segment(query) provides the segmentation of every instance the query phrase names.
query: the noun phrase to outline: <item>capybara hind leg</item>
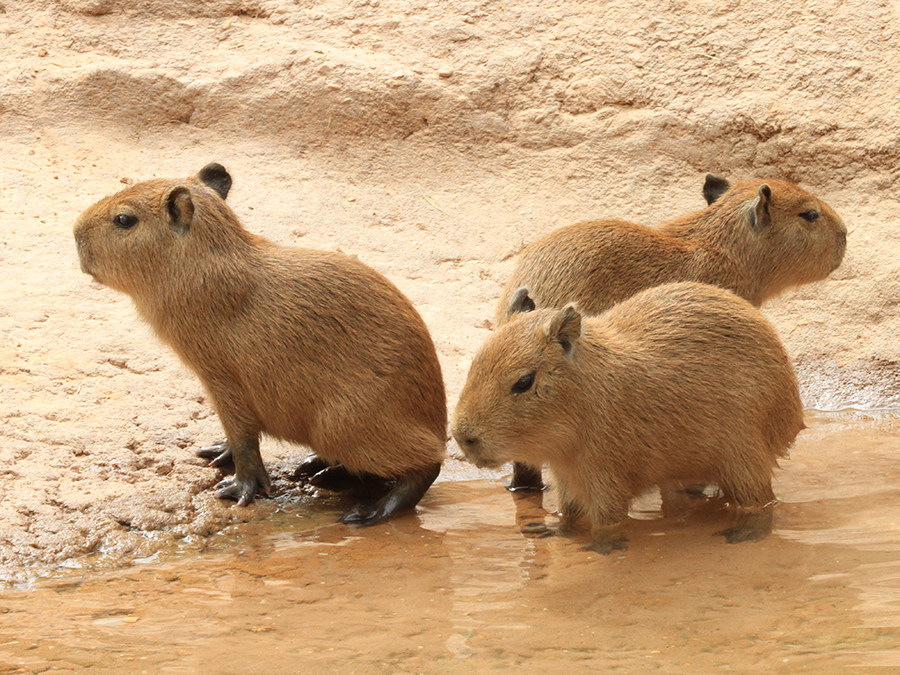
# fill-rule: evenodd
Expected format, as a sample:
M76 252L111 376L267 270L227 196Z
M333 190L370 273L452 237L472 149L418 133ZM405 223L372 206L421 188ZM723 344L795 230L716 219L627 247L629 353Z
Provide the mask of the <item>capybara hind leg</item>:
M756 508L749 510L743 510L739 515L737 525L715 533L720 536L724 536L727 543L737 543L749 541L759 541L767 537L772 532L774 513L774 504L770 504L764 507Z
M330 466L329 462L315 455L310 455L300 463L291 475L290 479L296 481L308 481L313 476L326 469Z
M436 461L426 469L418 473L398 479L393 488L373 505L362 503L358 504L347 511L341 516L340 521L347 524L372 525L388 519L395 515L411 509L416 505L440 473L441 463Z
M315 455L311 455L301 463L291 475L292 480L308 483L317 488L335 492L355 491L365 495L383 495L396 481L369 473L357 474L352 473L340 464L331 464L325 460Z
M513 477L508 489L513 492L542 491L546 487L542 480L542 472L541 467L534 467L523 463L515 462L513 466Z
M235 466L235 474L223 480L215 486L217 498L237 501L238 506L245 506L251 503L255 497L260 491L266 494L270 493L271 483L260 454L258 438L247 439L234 443L229 442Z
M308 481L311 486L335 492L353 491L363 496L381 496L389 490L394 484L395 480L368 473L354 474L347 470L343 465L336 465L328 466L311 476Z
M226 440L221 440L209 446L201 447L196 453L197 457L210 460L208 466L213 467L227 467L233 465L232 451Z

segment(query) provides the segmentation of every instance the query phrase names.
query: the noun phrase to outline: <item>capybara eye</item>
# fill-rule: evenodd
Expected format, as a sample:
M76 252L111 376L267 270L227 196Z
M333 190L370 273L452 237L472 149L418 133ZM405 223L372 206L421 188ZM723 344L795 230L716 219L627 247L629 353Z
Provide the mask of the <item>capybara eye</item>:
M134 226L138 221L137 217L132 215L124 214L120 214L114 217L114 224L119 228L124 229L128 229Z
M531 388L535 379L535 372L532 372L521 377L511 388L512 393L523 393Z
M799 214L801 218L811 223L818 219L819 213L815 210L810 210Z

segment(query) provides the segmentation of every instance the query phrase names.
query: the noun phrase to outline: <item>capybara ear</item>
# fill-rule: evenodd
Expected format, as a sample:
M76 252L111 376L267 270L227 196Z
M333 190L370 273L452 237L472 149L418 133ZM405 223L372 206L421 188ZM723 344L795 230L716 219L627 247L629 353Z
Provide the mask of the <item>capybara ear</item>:
M771 225L771 219L769 209L769 205L771 201L771 188L765 183L758 187L757 196L752 203L750 212L751 226L754 231L758 233L765 229Z
M225 201L232 185L232 178L225 168L221 164L215 163L210 163L201 169L197 177L201 183L213 190Z
M532 298L528 294L528 289L523 287L517 290L512 299L509 306L509 314L512 314L535 311L536 306Z
M189 231L192 221L194 212L194 208L189 189L183 186L178 186L171 189L165 196L164 201L170 227L179 234L184 235Z
M581 330L581 315L577 310L573 304L568 304L557 312L551 321L548 330L548 337L557 342L562 346L564 354L568 355L571 351L575 341L579 338Z
M706 174L705 183L703 189L703 195L709 206L723 195L730 187L730 183L726 179L710 174Z

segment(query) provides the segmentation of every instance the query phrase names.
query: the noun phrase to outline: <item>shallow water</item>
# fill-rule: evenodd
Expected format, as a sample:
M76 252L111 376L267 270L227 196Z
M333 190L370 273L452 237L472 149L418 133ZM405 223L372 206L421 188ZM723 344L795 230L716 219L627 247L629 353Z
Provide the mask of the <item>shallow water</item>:
M773 534L760 543L729 545L712 535L732 518L715 499L687 501L680 513L662 518L658 496L650 495L636 502L627 529L630 550L607 557L582 550L583 538L528 538L518 527L543 517L554 526L555 494L526 498L510 495L495 480L447 481L433 486L417 514L372 528L352 529L333 523L338 506L325 502L316 518L284 509L265 522L246 524L175 556L149 559L114 572L61 571L55 577L0 594L0 672L257 673L499 673L528 668L541 673L616 672L627 673L768 672L900 673L900 418L891 414L809 414L808 427L776 478L777 507Z

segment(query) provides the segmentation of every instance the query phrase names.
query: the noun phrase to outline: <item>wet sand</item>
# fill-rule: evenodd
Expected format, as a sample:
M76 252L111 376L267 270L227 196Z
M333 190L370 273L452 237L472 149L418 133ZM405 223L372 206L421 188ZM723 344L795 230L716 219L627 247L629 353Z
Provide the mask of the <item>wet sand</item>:
M333 524L342 506L336 499L287 504L271 499L250 508L271 510L267 517L184 543L180 552L128 561L117 571L96 572L87 557L82 570L61 570L51 577L0 595L0 672L253 673L257 672L342 673L497 673L523 669L544 673L637 672L900 673L900 464L896 460L900 419L896 414L809 413L807 429L776 477L777 508L774 534L757 544L728 545L713 535L733 517L716 499L687 500L680 512L662 517L658 495L649 495L635 503L628 526L629 550L606 557L582 550L584 538L526 537L519 528L542 518L555 527L555 494L518 498L493 479L465 480L450 474L429 492L415 515L364 530Z

